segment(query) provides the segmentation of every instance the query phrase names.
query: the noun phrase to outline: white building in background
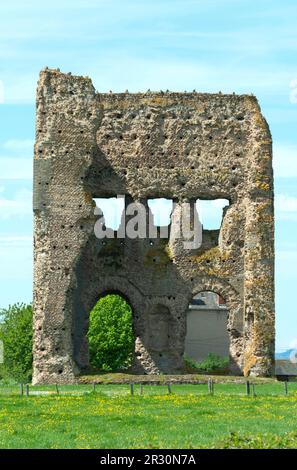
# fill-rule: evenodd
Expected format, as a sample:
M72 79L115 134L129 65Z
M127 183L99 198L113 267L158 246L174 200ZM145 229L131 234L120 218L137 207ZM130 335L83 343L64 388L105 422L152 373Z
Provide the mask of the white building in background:
M222 357L229 357L229 337L227 329L228 311L225 301L217 294L213 292L201 292L192 299L187 314L187 331L185 345L185 354L196 361L200 361L206 358L209 353L213 353Z

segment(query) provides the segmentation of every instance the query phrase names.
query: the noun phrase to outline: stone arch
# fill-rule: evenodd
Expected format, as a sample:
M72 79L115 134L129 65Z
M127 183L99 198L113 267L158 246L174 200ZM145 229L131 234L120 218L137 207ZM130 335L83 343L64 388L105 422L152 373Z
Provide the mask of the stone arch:
M102 279L97 283L93 283L85 294L86 303L84 305L81 303L77 306L73 305L73 321L72 325L73 345L73 358L80 371L89 368L89 356L88 343L86 335L88 330L90 312L98 300L108 294L117 294L124 298L129 304L132 310L133 318L133 327L134 337L136 338L140 328L139 325L143 319L142 313L145 304L145 300L142 294L136 286L126 279L119 277L109 277Z
M191 295L188 296L189 303L193 297L201 292L210 291L222 296L226 302L228 311L227 329L229 336L229 342L230 346L229 353L230 364L229 366L230 372L237 374L242 374L243 360L244 338L243 327L244 329L243 308L243 304L240 293L235 290L228 282L217 278L203 278L193 287Z

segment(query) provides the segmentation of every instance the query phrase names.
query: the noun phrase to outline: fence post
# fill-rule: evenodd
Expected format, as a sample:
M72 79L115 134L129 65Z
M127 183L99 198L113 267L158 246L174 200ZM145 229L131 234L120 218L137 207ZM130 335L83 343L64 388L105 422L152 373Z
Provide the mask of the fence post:
M59 395L59 391L58 384L56 384L55 387L56 387L56 391L57 395Z
M132 383L130 383L130 394L133 395L134 395L134 384Z
M172 392L171 388L171 384L169 383L167 384L168 390L168 394L171 394Z
M208 381L208 390L209 394L213 394L214 389L213 384L213 380L209 378Z
M252 384L252 389L253 397L255 398L257 396L256 393L256 388L255 384Z
M30 385L26 384L26 396L29 396L29 386Z
M20 386L20 395L23 396L24 392L23 387L23 383L21 383Z
M143 385L141 382L140 387L140 395L143 395Z
M246 392L247 396L250 396L250 383L247 379L246 384Z
M289 381L285 380L284 385L285 391L285 395L288 395L288 382Z

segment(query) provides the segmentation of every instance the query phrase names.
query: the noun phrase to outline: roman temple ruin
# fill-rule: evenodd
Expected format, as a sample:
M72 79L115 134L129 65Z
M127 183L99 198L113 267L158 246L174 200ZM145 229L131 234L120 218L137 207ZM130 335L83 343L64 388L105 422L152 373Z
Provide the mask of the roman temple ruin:
M274 237L272 147L271 135L256 98L251 95L162 92L124 93L97 93L88 77L75 76L47 68L40 73L37 94L36 140L34 167L34 383L71 383L89 367L87 332L90 311L99 298L108 293L120 293L132 306L135 341L134 372L143 374L178 373L183 371L188 305L201 291L213 292L223 298L228 309L227 329L229 341L230 372L234 374L265 376L273 374L274 358ZM145 206L147 218L150 214L148 200L162 198L172 200L173 208L167 236L161 236L162 227L155 227L157 235L135 236L125 236L124 228L133 217L133 211L123 211L121 223L122 235L98 238L93 230L99 217L94 210L95 198L111 198L122 195L126 207ZM179 229L184 207L189 207L187 222L193 228L197 200L211 200L226 199L230 203L223 209L221 226L213 231L197 225L190 236L181 231L180 237L174 236Z

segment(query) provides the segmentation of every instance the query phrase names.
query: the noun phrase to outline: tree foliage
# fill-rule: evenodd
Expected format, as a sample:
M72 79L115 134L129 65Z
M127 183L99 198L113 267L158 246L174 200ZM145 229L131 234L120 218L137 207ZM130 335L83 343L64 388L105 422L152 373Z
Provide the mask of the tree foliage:
M90 363L94 368L109 371L127 368L131 363L134 347L134 339L132 321L132 311L130 306L121 296L113 294L109 294L99 300L91 311L90 316L89 328L87 335L89 343L90 359Z
M26 381L31 379L32 375L32 315L32 306L21 303L17 303L6 308L0 310L0 339L3 343L4 361L2 365L2 374L19 381Z

